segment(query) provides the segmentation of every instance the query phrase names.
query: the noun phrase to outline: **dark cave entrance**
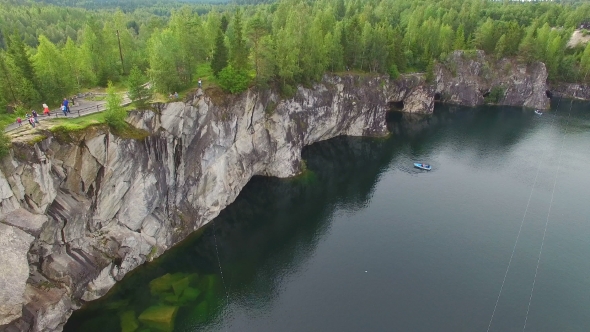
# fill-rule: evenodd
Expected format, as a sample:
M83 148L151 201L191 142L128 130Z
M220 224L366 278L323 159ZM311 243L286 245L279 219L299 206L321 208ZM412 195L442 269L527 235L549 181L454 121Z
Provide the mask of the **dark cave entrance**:
M390 111L401 111L404 107L404 102L403 100L401 101L395 101L389 102Z

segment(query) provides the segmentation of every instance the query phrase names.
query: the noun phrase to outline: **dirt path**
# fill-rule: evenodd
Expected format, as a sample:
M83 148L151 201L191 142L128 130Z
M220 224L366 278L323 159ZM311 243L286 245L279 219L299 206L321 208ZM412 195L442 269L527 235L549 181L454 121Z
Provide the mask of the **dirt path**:
M73 118L91 114L104 111L106 104L105 100L98 101L82 99L78 99L74 105L70 105L70 114L67 115L67 118ZM6 133L16 131L20 132L34 129L26 122L26 118L24 118L20 127L16 122L6 126L5 131ZM45 120L65 117L63 113L60 109L51 110L50 116L46 116L42 114L42 111L38 111L39 115L38 119L40 123ZM132 103L125 92L122 104L122 106L126 106Z

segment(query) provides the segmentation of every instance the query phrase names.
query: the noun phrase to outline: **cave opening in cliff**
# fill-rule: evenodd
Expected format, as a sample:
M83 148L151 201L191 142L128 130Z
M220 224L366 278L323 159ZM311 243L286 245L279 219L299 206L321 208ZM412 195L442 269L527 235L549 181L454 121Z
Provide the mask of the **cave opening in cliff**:
M553 96L552 92L550 90L546 90L546 95L548 98L552 98Z
M437 102L437 101L441 101L441 93L437 92L436 92L434 96L434 101Z
M388 126L392 123L398 123L402 122L404 113L398 110L394 110L386 113L386 120L388 124ZM391 132L391 127L390 130Z
M489 96L490 95L490 91L488 91L482 94L484 95L481 95L485 98Z
M390 111L399 111L403 110L404 106L404 101L402 100L400 101L393 101L389 102Z

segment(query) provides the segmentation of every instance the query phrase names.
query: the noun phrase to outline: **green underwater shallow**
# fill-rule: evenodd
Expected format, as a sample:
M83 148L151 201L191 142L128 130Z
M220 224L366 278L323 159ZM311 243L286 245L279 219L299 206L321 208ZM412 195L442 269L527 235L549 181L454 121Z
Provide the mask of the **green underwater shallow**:
M192 322L204 323L210 318L215 316L219 306L219 293L222 289L218 275L210 274L200 276L196 273L178 273L166 273L138 286L135 293L140 296L124 300L114 300L107 296L104 301L97 301L89 304L85 310L92 312L93 317L78 325L78 331L105 331L138 332L174 332L178 313L190 318ZM117 292L110 296L117 297ZM118 317L118 321L113 318Z

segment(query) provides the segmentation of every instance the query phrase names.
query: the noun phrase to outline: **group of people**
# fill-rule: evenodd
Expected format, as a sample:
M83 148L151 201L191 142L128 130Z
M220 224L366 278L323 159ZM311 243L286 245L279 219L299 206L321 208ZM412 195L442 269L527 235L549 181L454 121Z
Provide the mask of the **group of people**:
M64 114L64 116L67 116L68 113L72 113L70 112L69 103L69 102L67 98L64 98L64 99L61 105L61 108L60 108Z
M37 123L39 123L38 118L38 113L34 110L32 110L31 114L26 113L26 120L34 129ZM70 111L69 104L69 100L66 98L64 98L60 108L64 114L64 116L67 116ZM43 114L46 116L50 116L50 110L48 105L44 103L42 106L43 106ZM21 117L17 117L16 122L20 128L21 124L22 126L22 121Z
M26 118L28 123L34 128L38 122L38 115L36 111L34 110L32 110L31 114L26 113ZM19 127L22 125L22 120L19 116L16 121L17 122Z

